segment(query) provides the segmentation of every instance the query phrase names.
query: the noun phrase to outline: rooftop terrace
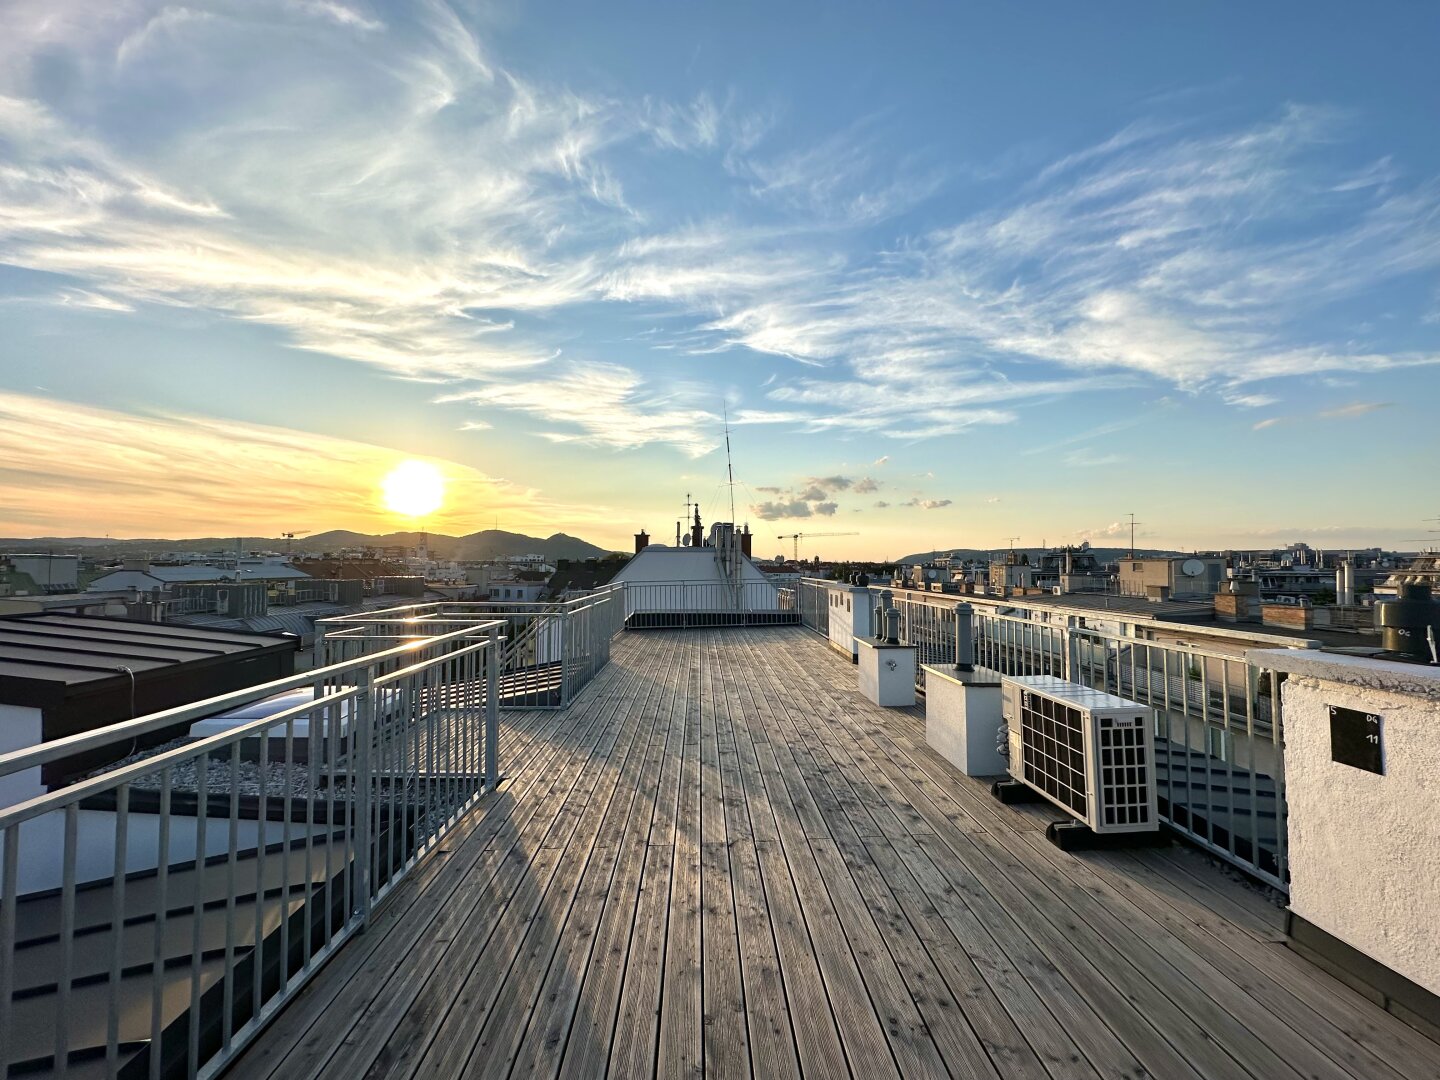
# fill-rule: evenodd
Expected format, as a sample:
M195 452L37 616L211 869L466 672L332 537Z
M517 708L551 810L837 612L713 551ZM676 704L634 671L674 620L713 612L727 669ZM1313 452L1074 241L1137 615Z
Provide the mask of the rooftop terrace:
M1047 812L998 805L981 782L960 775L926 745L922 711L874 708L854 692L854 669L818 637L799 627L628 632L568 709L505 712L499 750L508 781L478 804L260 1034L226 1074L238 1078L332 1076L845 1076L1272 1078L1440 1077L1440 1047L1282 945L1283 911L1267 895L1189 848L1065 855L1043 839Z

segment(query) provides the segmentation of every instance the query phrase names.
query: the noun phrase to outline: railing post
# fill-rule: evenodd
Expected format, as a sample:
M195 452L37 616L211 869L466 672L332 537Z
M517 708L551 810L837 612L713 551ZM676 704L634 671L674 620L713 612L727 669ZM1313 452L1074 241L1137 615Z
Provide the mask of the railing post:
M1078 647L1078 636L1075 632L1075 617L1070 616L1063 631L1064 657L1064 676L1067 681L1074 682L1080 682L1080 669Z
M360 917L362 931L369 927L372 908L372 816L374 779L372 772L371 748L374 740L376 706L373 682L373 668L368 667L359 671L357 681L358 691L354 699L355 726L353 731L355 762L352 782L355 845L357 905L353 911ZM336 705L337 712L344 706Z
M956 629L956 648L955 665L957 670L965 672L973 671L975 657L973 620L974 616L974 608L970 603L960 602L955 605Z
M497 787L500 780L498 764L499 712L500 671L499 666L499 625L491 627L486 652L484 760L484 781L487 789L492 790Z

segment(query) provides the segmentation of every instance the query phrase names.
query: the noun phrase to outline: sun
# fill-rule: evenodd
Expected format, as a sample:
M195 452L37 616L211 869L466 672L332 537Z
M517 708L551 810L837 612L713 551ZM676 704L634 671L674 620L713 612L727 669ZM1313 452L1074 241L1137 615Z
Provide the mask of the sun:
M380 486L385 507L392 512L409 517L424 517L436 511L443 504L445 487L444 475L435 466L419 460L407 460L397 465L381 479Z

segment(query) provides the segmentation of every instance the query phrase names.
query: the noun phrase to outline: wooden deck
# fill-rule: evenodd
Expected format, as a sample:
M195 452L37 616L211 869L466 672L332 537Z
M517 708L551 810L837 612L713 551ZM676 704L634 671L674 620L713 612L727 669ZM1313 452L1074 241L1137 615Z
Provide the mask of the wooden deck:
M1188 849L1067 856L1043 840L1044 813L1003 807L926 747L920 710L878 710L856 695L854 668L802 628L629 632L617 641L612 661L568 711L509 713L503 759L510 779L377 914L372 929L345 947L236 1064L229 1077L610 1076L823 1077L1210 1078L1391 1080L1440 1076L1440 1048L1280 945L1280 911L1258 893Z

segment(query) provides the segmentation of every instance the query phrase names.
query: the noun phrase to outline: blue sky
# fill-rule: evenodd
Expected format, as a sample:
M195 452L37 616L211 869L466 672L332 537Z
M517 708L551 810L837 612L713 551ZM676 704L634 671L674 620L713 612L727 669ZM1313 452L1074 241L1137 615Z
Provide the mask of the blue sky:
M619 547L640 526L666 535L691 491L710 515L725 504L722 414L732 422L738 513L760 533L854 532L815 550L884 557L933 546L1112 538L1132 510L1148 543L1179 546L1416 545L1433 516L1440 350L1440 78L1431 59L1440 13L1433 5L1276 5L468 4L263 0L215 4L15 0L0 18L0 532L137 535L400 527L375 504L379 476L408 456L434 461L451 483L436 529L564 530Z

